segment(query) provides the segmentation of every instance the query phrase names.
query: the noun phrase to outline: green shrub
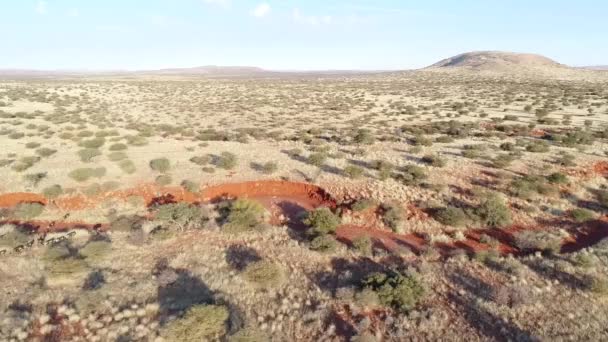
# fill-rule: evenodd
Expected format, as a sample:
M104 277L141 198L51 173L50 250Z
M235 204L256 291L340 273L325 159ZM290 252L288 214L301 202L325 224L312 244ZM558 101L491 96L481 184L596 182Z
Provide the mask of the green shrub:
M333 214L329 208L322 207L324 208L318 208L309 212L303 220L304 224L311 228L310 233L314 236L318 236L322 235L333 234L340 223L339 217Z
M550 146L549 145L546 141L542 140L539 140L529 144L525 147L528 152L539 153L545 153L549 151L550 150Z
M212 159L211 156L207 155L203 156L195 156L191 158L190 159L191 162L197 165L203 166L211 162Z
M445 225L456 227L462 226L466 223L467 219L466 214L463 209L456 207L448 207L442 208L437 210L433 215L434 219L441 223Z
M377 206L377 204L374 200L370 199L358 199L351 207L351 209L356 212L358 212L366 210L373 207Z
M91 148L86 148L88 149L79 150L77 153L82 162L91 162L93 158L102 154L100 150Z
M118 165L122 171L128 174L132 174L136 172L136 167L134 163L130 160L122 160L118 162Z
M559 184L565 184L569 182L568 178L565 174L558 172L554 173L553 173L547 177L547 179L550 183Z
M98 261L107 255L108 255L111 250L111 243L107 241L89 241L84 247L79 250L79 254L87 259L87 261Z
M15 163L13 164L11 168L15 171L20 172L24 171L30 168L41 159L40 157L36 156L27 156L21 158Z
M237 157L235 154L228 152L222 152L217 162L217 166L223 169L230 170L235 168L237 164Z
M161 335L166 340L170 341L191 342L195 342L215 340L220 340L227 332L228 325L229 311L227 307L218 305L196 305L189 308L183 316L166 324L162 330Z
M425 137L421 135L416 135L412 140L412 144L416 146L432 146L433 142L430 138Z
M277 287L285 280L285 275L283 269L278 264L268 261L262 260L249 264L246 268L243 273L244 278L250 282L262 288Z
M357 238L352 241L352 246L354 250L361 254L365 256L371 256L373 251L373 244L371 238L368 236L362 236Z
M128 158L127 154L123 152L113 152L109 154L108 155L108 159L111 161L115 162L123 160Z
M240 330L236 333L228 338L227 342L260 342L271 341L271 339L267 333L258 330L253 328L245 328Z
M51 260L47 260L45 263L45 268L50 277L72 277L84 274L88 269L88 265L85 260L79 258L73 257L66 257L64 258L59 258Z
M415 165L406 165L403 169L403 174L399 178L404 184L409 185L419 185L428 178L428 176L423 168Z
M181 186L188 191L194 193L198 193L200 190L200 184L190 180L184 180L181 182Z
M45 208L43 204L37 203L21 203L16 206L14 212L14 216L20 219L24 220L28 220L32 219L41 215Z
M308 163L314 166L319 167L323 166L327 158L327 154L325 153L313 153L309 155L308 159Z
M528 252L539 251L545 252L551 254L556 254L560 251L563 238L557 235L546 231L524 231L515 236L515 246L522 251Z
M79 145L82 147L90 149L97 149L104 145L105 143L105 139L103 138L93 138L95 139L85 140L81 141Z
M508 154L498 154L492 161L492 167L501 169L507 167L513 162L514 158L512 155Z
M422 157L422 162L423 162L434 167L444 167L446 164L446 160L436 155L431 155L429 154Z
M149 164L150 168L155 171L163 173L168 171L171 167L170 162L167 158L158 158L150 161Z
M344 174L348 177L353 179L357 179L361 177L364 173L364 170L360 167L353 165L348 165L344 170Z
M23 230L18 228L12 224L2 224L0 227L0 247L4 247L13 248L28 243L31 239L27 232Z
M79 182L83 182L88 180L93 177L97 178L101 178L106 174L106 170L103 166L99 168L82 168L76 169L72 171L68 174L69 177Z
M114 143L116 144L112 144L109 148L110 151L122 151L127 149L129 147L125 144L121 143Z
M380 303L385 306L390 307L402 312L408 312L415 308L424 295L425 290L421 283L413 276L409 275L405 275L395 272L388 273L374 273L365 278L363 282L363 288L372 290L377 293Z
M274 162L270 161L272 162L267 162L262 165L261 168L262 172L265 174L272 174L276 172L278 168L278 166L276 162Z
M57 150L49 148L41 148L36 150L36 154L37 154L42 157L48 157L56 153L57 151Z
M365 145L373 144L375 140L374 136L371 133L368 129L359 129L357 133L353 138L353 141L358 144L367 144Z
M491 193L482 198L480 205L474 209L474 213L481 221L484 225L497 228L506 226L511 223L511 213L509 208L502 197L495 193Z
M209 216L206 210L201 207L183 202L178 203L171 203L158 206L155 217L158 220L177 225L179 229L199 228L207 220Z
M313 238L310 243L310 249L314 251L325 253L330 253L336 251L338 246L338 242L333 236L329 235L320 235Z
M42 193L43 193L45 197L51 199L59 197L63 193L63 189L60 185L56 184L51 186L44 189Z
M47 173L45 172L40 172L42 173L38 173L28 174L23 176L24 180L30 183L32 186L37 187L37 186L41 181L47 177Z
M400 205L396 204L383 204L382 207L384 213L382 219L384 224L391 228L394 232L398 233L402 233L405 214L403 209Z
M40 147L41 144L36 142L29 142L27 143L26 143L25 147L29 149L31 149L35 148Z
M575 208L577 209L573 209L570 213L575 222L580 223L586 222L595 218L595 213L587 209L581 208Z
M169 175L164 174L156 177L155 182L157 184L161 186L166 186L172 183L173 180L171 176Z
M231 202L228 208L228 212L226 216L226 223L223 228L226 232L236 233L248 231L252 231L259 228L264 219L266 212L265 208L258 202L246 199L238 199Z

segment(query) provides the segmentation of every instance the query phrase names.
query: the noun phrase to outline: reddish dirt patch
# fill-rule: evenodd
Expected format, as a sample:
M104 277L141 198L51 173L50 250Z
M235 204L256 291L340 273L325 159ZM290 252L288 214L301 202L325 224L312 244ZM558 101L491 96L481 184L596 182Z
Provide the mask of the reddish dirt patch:
M13 207L21 203L29 203L36 202L41 203L45 205L47 204L47 200L42 195L31 193L9 193L0 195L0 207Z
M349 243L358 238L368 236L372 241L374 246L383 249L390 251L398 251L404 248L408 248L417 253L423 250L427 244L423 238L414 234L401 235L389 231L352 225L342 225L336 231L336 235L339 240L344 242Z
M608 177L608 162L604 161L600 161L582 168L566 170L566 173L571 176L580 178L585 179L589 179L598 176Z

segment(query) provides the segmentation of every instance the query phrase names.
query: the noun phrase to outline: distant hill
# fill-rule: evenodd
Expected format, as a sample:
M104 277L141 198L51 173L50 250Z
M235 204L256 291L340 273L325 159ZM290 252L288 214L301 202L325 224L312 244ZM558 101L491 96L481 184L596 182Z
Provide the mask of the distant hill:
M542 55L506 52L494 51L480 51L478 52L471 52L465 53L442 60L426 68L428 70L450 70L448 69L493 72L540 72L569 70L570 68Z
M582 67L582 69L590 70L603 71L608 71L608 65L602 65L598 66L590 66Z
M253 75L265 73L271 73L271 72L258 67L240 66L199 66L201 67L183 68L174 68L155 70L138 71L134 73L169 75L199 75L230 76Z

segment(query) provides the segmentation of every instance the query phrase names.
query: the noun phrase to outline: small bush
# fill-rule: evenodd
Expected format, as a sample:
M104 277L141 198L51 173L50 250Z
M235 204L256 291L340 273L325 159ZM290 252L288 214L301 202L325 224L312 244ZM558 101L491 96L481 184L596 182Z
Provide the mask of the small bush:
M310 245L310 249L314 251L325 253L330 253L336 251L338 246L338 242L333 236L329 235L319 235L312 239Z
M271 174L275 173L278 169L278 164L275 162L270 161L265 163L261 166L261 171L265 174Z
M404 184L409 185L419 185L428 178L428 176L423 168L415 165L408 165L403 168L403 174L399 178Z
M575 222L580 223L586 222L595 218L595 213L587 209L581 208L575 208L577 209L573 209L570 213Z
M309 212L303 220L303 223L310 227L311 229L310 233L315 236L317 236L329 234L333 234L340 223L340 219L332 213L330 209L326 208L318 208Z
M531 252L536 251L540 251L551 254L555 254L559 252L561 248L562 240L561 236L544 231L525 231L515 235L515 245L522 251Z
M163 174L165 175L160 175L156 177L155 182L157 184L161 186L166 186L172 183L173 180L171 176L169 175Z
M45 208L43 204L37 203L21 203L16 206L14 212L14 216L18 218L23 220L27 220L32 219L39 216L43 212Z
M235 154L228 152L222 152L218 160L217 161L217 166L223 169L230 170L236 167L237 163L237 157Z
M136 170L137 170L135 165L131 160L125 159L127 160L122 160L118 162L118 165L122 171L128 174L132 174L136 172Z
M356 212L364 211L373 207L377 206L377 204L374 200L370 199L358 199L351 207L351 209Z
M77 153L82 162L91 162L94 157L99 156L102 154L100 150L91 148L86 148L88 149L79 150Z
M421 283L413 276L409 275L405 275L395 272L388 273L374 273L367 277L363 282L363 287L376 292L381 303L386 306L402 312L408 312L415 308L415 307L422 298L425 292L425 290Z
M89 241L84 247L79 250L79 254L84 257L89 261L98 261L107 255L108 255L111 250L111 243L107 241Z
M511 224L511 213L509 208L502 197L494 192L485 196L478 207L474 209L474 214L479 217L482 223L488 226L498 228Z
M372 255L373 250L373 246L371 238L368 236L362 236L357 238L352 241L352 246L354 250L361 254L365 256L369 256Z
M382 217L384 224L391 228L395 232L402 233L403 229L403 224L405 216L404 210L400 205L396 204L383 204L382 208L384 212Z
M430 154L422 157L422 162L434 167L444 167L446 164L446 160L436 155L430 155Z
M119 152L113 152L109 154L108 155L108 159L111 161L115 162L123 160L128 158L127 154L123 152L117 151Z
M105 139L101 138L93 138L95 139L85 140L81 141L79 145L82 147L90 149L95 149L99 148L105 144Z
M238 199L229 203L228 211L226 218L226 223L223 228L225 231L235 233L250 231L260 228L260 224L263 222L266 211L264 207L259 203L255 201L244 199Z
M229 311L225 306L215 305L205 305L201 304L190 307L186 313L182 317L168 323L163 329L161 334L167 341L195 342L213 340L220 340L227 332L227 324L229 316Z
M353 165L348 165L344 170L344 174L348 177L352 179L356 179L360 178L364 174L364 170L360 167Z
M149 164L150 168L155 171L163 173L168 171L171 167L170 162L167 158L158 158L150 161Z
M88 180L93 177L97 178L101 178L106 174L106 170L103 166L99 168L82 168L76 169L72 171L68 174L69 177L79 182L83 182Z
M466 214L463 209L456 207L448 207L442 208L437 210L434 215L434 219L441 223L445 225L456 227L461 227L466 223L467 219Z
M550 183L559 184L565 184L569 182L568 178L565 174L557 172L555 173L553 173L547 177L547 179Z
M308 159L308 163L314 166L319 167L323 166L328 156L324 153L313 153L309 155Z
M181 229L196 228L201 227L204 222L209 219L207 211L200 207L183 202L179 203L173 203L161 205L157 207L156 218L158 220L177 225Z
M129 147L125 144L121 143L118 143L111 145L109 148L110 151L122 151L127 149Z
M36 150L36 154L37 154L42 157L49 157L57 152L57 150L49 148L41 148Z
M190 162L191 162L197 165L202 166L210 163L212 159L211 156L207 155L203 156L195 156L191 158L190 157Z
M262 288L275 287L280 285L284 281L285 275L283 269L277 264L272 262L261 260L248 265L243 273L244 277L249 281Z
M181 182L181 186L188 191L194 193L198 193L200 190L200 184L190 180L184 180Z
M51 199L59 197L63 193L63 189L60 185L56 184L51 186L44 189L42 193L43 193L45 197Z

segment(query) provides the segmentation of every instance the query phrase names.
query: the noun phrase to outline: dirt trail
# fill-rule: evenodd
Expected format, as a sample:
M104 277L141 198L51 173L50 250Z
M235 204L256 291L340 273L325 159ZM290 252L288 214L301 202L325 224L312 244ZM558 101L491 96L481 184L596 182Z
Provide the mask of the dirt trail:
M76 210L91 209L106 201L128 201L130 197L137 196L143 198L146 204L183 202L194 203L209 203L228 198L248 198L258 201L272 213L271 224L287 224L292 228L299 228L299 216L304 212L323 206L335 209L338 203L323 189L312 184L281 181L255 181L241 183L223 184L205 188L198 194L192 193L180 187L162 187L152 184L145 184L131 189L109 192L97 196L73 195L64 196L53 200L48 200L41 195L32 193L16 193L0 195L0 207L12 207L20 203L35 202L54 206L62 210ZM397 234L387 230L375 228L371 219L366 226L344 225L337 228L336 237L343 242L349 244L358 237L370 236L375 246L390 251L397 251L407 248L419 254L429 247L430 243L421 234ZM463 250L470 254L489 249L488 245L479 241L484 233L498 241L498 250L503 254L518 254L518 250L514 246L514 234L525 230L538 229L534 227L513 226L505 229L487 229L471 230L465 233L465 239L449 243L437 243L433 244L444 256L455 250ZM579 230L569 239L564 241L563 252L576 251L594 244L608 236L608 217L604 217ZM15 223L30 229L44 232L56 230L83 229L106 230L108 225L77 222L73 223L58 221L6 221L1 223ZM597 163L593 170L608 170L608 164Z

